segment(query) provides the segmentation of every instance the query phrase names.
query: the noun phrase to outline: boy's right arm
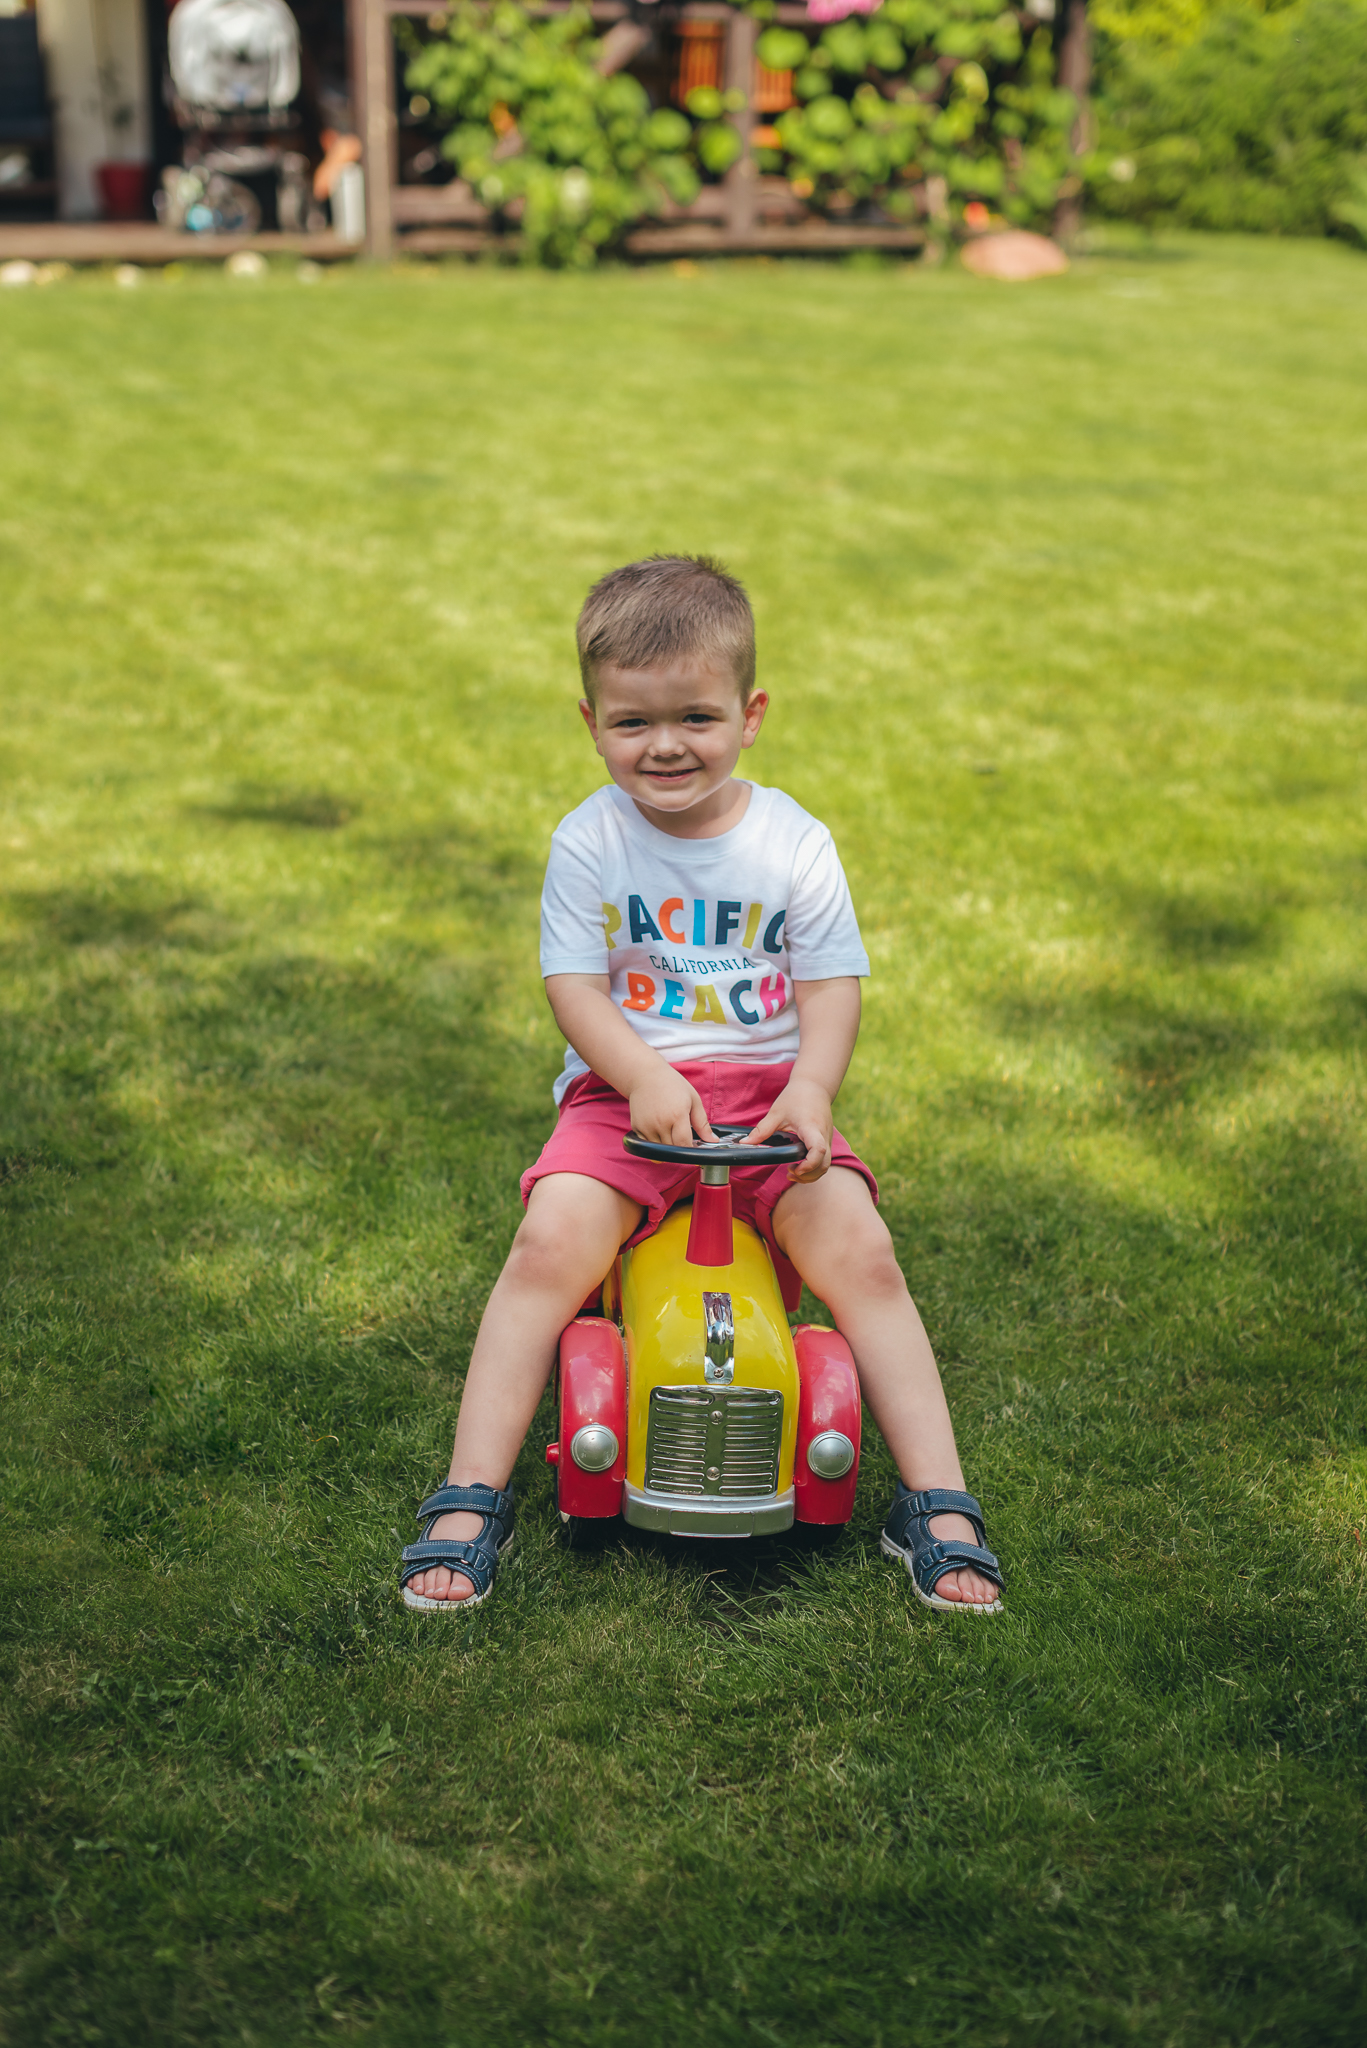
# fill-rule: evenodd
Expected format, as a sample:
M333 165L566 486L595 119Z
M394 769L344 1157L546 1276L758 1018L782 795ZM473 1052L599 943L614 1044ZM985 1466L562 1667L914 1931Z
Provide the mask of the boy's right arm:
M632 1130L656 1143L692 1144L695 1136L708 1142L714 1137L697 1091L651 1047L644 1042L611 1000L608 975L572 974L547 975L545 982L547 996L560 1031L593 1072L630 1101Z

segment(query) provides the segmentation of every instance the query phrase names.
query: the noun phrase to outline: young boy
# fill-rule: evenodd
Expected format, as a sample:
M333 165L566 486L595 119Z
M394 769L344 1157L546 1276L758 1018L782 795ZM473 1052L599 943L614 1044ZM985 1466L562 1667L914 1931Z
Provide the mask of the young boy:
M631 1158L621 1144L627 1130L674 1145L712 1139L711 1120L795 1134L808 1149L800 1165L733 1170L733 1209L791 1260L851 1344L863 1394L902 1475L881 1545L905 1563L920 1599L941 1611L997 1613L1004 1579L985 1541L980 1506L966 1493L943 1391L927 1338L877 1209L874 1177L833 1128L832 1105L855 1046L867 959L831 834L784 794L733 777L741 753L756 742L769 702L755 685L754 621L742 586L706 558L656 557L613 571L591 590L578 622L583 718L612 779L568 816L554 833L542 902L541 964L550 1007L568 1043L555 1132L521 1182L526 1215L482 1317L460 1408L449 1479L417 1511L425 1539L404 1549L399 1583L410 1608L467 1610L487 1596L514 1525L509 1475L553 1366L560 1334L627 1244L647 1235L692 1183L690 1170Z

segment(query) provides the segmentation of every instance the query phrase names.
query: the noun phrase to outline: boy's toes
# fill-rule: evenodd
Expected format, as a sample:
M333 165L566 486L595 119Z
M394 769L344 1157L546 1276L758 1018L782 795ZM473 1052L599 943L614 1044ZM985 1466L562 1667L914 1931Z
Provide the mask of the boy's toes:
M999 1589L989 1581L970 1569L964 1569L952 1575L955 1582L954 1591L949 1595L966 1604L990 1604L999 1597Z
M446 1566L437 1566L429 1569L419 1580L412 1582L419 1593L425 1597L440 1600L460 1601L469 1597L475 1591L472 1583L464 1574L454 1573Z
M451 1571L447 1565L434 1565L426 1575L426 1584L422 1589L429 1599L469 1599L474 1587L462 1571Z

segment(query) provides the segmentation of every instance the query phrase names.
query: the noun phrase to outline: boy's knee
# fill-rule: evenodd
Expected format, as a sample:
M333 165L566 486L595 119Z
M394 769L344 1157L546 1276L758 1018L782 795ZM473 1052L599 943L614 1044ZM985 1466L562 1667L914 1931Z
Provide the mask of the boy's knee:
M897 1260L890 1233L871 1203L865 1206L844 1203L835 1213L823 1212L818 1225L806 1217L800 1239L790 1243L790 1254L810 1284L829 1301L834 1292L856 1294L862 1299L902 1295L906 1290L906 1281Z
M544 1213L524 1216L509 1251L508 1265L513 1268L522 1268L529 1277L537 1277L544 1281L565 1274L582 1261L582 1248L567 1218Z
M905 1278L898 1262L890 1233L876 1211L871 1210L849 1229L839 1247L834 1247L840 1270L848 1284L865 1296L903 1293L906 1288Z
M605 1273L620 1240L618 1219L599 1215L568 1198L534 1203L522 1220L512 1242L505 1269L517 1282L542 1287L564 1286L582 1291Z

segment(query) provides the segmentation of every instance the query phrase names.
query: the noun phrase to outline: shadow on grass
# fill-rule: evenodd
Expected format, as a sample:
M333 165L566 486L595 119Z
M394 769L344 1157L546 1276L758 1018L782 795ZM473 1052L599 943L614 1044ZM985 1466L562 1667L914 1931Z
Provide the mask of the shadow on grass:
M4 898L11 911L40 938L64 947L116 947L129 952L168 947L207 951L219 950L231 936L231 925L199 896L168 895L162 879L132 874L112 878L100 889L81 890L15 891Z
M207 804L184 806L186 816L229 824L250 823L313 831L336 831L348 825L360 815L363 807L359 800L342 798L326 790L307 792L271 792L249 787L234 801L215 805Z
M424 888L460 905L462 912L486 929L506 929L513 912L520 912L524 931L534 928L544 869L543 861L530 858L518 841L502 840L494 833L455 824L426 831L403 833L379 833L367 843L377 858L383 860L391 877L420 901Z
M1290 897L1278 897L1261 884L1219 893L1138 888L1130 883L1103 882L1103 894L1113 903L1119 922L1130 930L1139 947L1177 968L1230 965L1247 958L1272 959L1283 949L1287 913L1297 907ZM1096 885L1089 880L1084 885L1090 894Z
M995 1029L1016 1044L1084 1051L1090 1062L1112 1077L1113 1103L1128 1113L1157 1114L1205 1093L1219 1097L1245 1086L1250 1070L1270 1057L1273 1049L1269 1032L1242 1015L1193 1009L1134 990L1110 987L1090 992L1071 991L1051 996L1023 992L995 1004L988 1015ZM978 1106L999 1100L999 1091L986 1084L964 1094L976 1097Z

